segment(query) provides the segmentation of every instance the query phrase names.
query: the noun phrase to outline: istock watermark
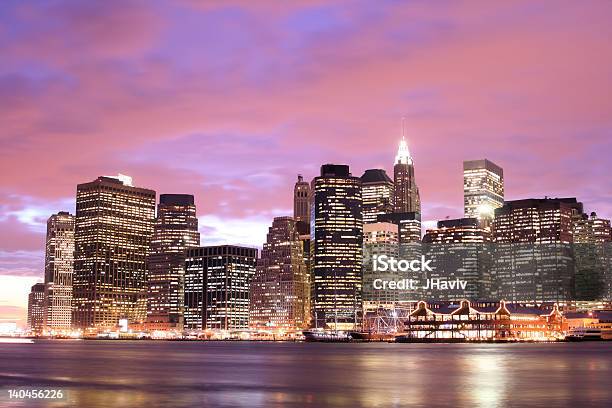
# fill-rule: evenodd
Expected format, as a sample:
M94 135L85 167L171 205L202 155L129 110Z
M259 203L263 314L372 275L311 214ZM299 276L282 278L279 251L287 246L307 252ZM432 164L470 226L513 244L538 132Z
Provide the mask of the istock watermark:
M421 289L430 290L440 290L444 291L449 290L465 290L467 286L467 281L459 279L451 280L447 280L439 278L431 278L425 280L425 285L421 286L419 280L413 279L387 280L378 278L373 281L373 288L377 290L416 290Z
M412 271L416 272L421 271L433 271L431 267L429 266L432 260L426 260L423 254L420 259L410 260L398 260L393 257L390 257L386 255L373 256L373 270L383 272L389 271L396 272L400 271L403 272Z
M376 290L420 290L418 289L447 291L456 290L465 290L467 286L468 282L464 280L458 279L449 280L441 278L432 277L425 280L424 285L417 279L410 279L390 280L379 278L373 280L373 288ZM399 260L391 256L383 255L373 256L373 272L433 272L431 265L432 259L427 260L423 254L419 259L407 260L401 259Z

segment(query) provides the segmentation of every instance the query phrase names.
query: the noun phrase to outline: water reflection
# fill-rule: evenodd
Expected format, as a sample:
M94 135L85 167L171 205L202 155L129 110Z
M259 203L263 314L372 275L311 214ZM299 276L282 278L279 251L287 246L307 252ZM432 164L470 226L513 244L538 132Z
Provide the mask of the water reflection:
M328 406L335 407L464 406L491 407L514 406L609 406L612 401L609 379L612 372L612 343L572 344L519 344L497 345L459 344L332 344L221 342L150 342L90 341L78 342L44 341L33 344L5 344L0 349L0 383L3 387L0 406L21 407L51 407L74 406L99 407L236 407L275 407ZM67 389L67 399L59 401L8 401L5 390L24 386Z

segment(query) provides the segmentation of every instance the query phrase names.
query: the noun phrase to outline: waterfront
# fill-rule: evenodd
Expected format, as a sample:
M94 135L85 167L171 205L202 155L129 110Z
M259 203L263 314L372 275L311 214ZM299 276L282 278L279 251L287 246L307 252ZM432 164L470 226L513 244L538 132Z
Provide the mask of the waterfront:
M462 406L500 407L505 406L609 406L612 401L612 344L608 342L527 344L394 344L384 343L348 344L246 342L85 341L51 340L25 344L0 344L0 383L3 389L0 405L12 407L51 407L72 406L95 407L241 407L313 406L318 407ZM8 389L23 388L65 389L66 399L57 401L8 400Z

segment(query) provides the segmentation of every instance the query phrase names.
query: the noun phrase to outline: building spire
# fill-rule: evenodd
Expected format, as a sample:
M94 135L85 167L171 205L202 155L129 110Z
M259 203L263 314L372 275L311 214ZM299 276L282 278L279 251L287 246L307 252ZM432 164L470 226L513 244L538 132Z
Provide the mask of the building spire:
M395 160L395 164L414 164L408 148L407 142L405 136L406 130L405 121L405 117L402 117L402 124L401 128L402 138L400 142L397 154Z

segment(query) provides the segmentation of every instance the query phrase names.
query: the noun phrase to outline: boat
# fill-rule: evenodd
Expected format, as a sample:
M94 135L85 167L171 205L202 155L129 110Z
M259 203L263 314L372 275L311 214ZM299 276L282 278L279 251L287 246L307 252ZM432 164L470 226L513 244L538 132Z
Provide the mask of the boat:
M350 334L342 331L316 330L306 330L302 332L307 342L349 342L353 340Z
M395 336L395 342L400 343L462 343L467 342L466 338L462 337L437 338L435 337L417 337L407 334L403 335Z
M380 341L393 341L395 337L395 334L384 333L380 333L361 331L354 331L350 333L351 338L355 340L371 342Z
M570 341L583 341L602 340L602 333L601 329L596 328L582 327L578 327L570 330L570 332L565 336L565 340Z

